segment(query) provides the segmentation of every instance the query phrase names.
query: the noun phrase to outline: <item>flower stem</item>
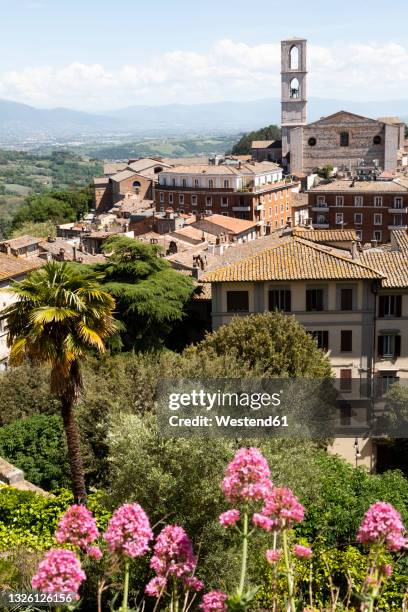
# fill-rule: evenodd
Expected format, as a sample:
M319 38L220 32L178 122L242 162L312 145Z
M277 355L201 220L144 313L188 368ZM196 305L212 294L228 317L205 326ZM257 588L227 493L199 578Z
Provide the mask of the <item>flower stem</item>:
M247 561L248 545L248 513L246 508L243 515L243 524L242 537L243 541L242 548L242 561L240 579L238 593L241 596L243 593L245 582Z
M172 597L172 601L171 612L178 612L179 603L178 600L178 595L176 578L174 576L173 579L173 584Z
M282 531L282 544L284 555L285 564L288 586L289 604L289 608L290 612L296 612L296 606L294 596L294 581L292 568L291 566L289 550L287 534L287 529L284 528Z
M130 575L129 566L129 560L127 559L126 558L125 565L124 589L123 594L123 600L121 612L127 612L128 610L128 604L129 582L129 573Z

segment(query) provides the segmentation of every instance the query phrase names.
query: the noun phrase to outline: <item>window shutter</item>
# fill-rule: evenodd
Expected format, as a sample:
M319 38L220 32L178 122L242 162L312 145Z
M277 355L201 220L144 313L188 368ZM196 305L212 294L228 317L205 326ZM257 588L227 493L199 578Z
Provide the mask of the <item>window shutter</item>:
M397 335L395 337L395 346L394 355L395 357L399 357L401 353L401 336Z
M312 292L309 290L307 290L306 293L306 310L308 311L312 310L312 302L311 298L312 296Z
M384 317L384 313L385 311L384 306L385 296L380 296L379 299L379 317Z
M329 332L327 331L323 331L323 348L327 351L329 347Z
M383 356L384 352L384 338L383 336L379 336L378 339L378 354L379 356Z
M395 316L397 317L401 317L402 309L402 297L401 295L397 295L396 297L395 310Z
M285 297L286 310L287 312L291 312L291 292L290 290L286 290L285 293L286 294Z

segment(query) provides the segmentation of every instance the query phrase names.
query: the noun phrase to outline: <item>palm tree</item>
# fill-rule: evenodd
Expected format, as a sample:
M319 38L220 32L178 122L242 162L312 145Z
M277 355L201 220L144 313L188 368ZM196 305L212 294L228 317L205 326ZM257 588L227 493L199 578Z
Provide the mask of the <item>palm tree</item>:
M10 360L11 365L19 365L26 359L39 363L51 364L50 389L61 401L61 412L66 435L73 491L76 502L86 503L86 492L80 442L80 436L74 413L74 407L82 389L81 361L88 350L93 349L101 353L105 351L105 339L115 331L115 321L113 317L114 299L100 287L99 281L102 275L82 269L78 265L56 262L49 262L42 268L33 272L23 281L14 283L9 290L16 296L16 301L2 312L1 318L7 320L8 330L7 344L11 347Z

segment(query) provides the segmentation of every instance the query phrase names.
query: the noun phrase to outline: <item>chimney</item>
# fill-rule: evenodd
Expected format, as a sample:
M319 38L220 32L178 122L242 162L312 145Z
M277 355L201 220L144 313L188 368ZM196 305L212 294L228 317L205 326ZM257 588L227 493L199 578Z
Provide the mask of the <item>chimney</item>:
M353 240L351 246L351 251L352 259L357 259L358 257L358 251L356 241Z
M73 261L77 261L77 247L75 246L73 246Z
M60 261L64 261L65 255L65 250L64 248L60 248L59 253L59 257Z
M373 248L377 247L377 240L373 239L372 241L371 239L371 247Z

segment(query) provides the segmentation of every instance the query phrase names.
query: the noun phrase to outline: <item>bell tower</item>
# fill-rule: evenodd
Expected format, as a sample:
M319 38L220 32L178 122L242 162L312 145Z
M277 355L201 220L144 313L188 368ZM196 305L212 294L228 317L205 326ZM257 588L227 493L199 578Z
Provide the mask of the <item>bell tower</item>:
M281 116L282 138L282 154L283 164L288 170L290 165L290 133L293 128L306 125L307 119L306 74L307 76L306 64L307 40L302 38L293 38L281 41L281 103L282 109Z

